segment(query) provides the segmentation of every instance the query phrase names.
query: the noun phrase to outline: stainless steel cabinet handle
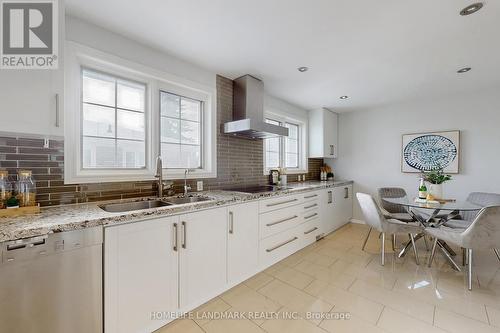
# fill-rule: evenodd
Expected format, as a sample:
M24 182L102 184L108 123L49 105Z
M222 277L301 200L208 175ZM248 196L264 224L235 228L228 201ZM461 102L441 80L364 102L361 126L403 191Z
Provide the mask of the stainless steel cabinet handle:
M311 204L313 205L305 206L304 209L308 209L318 206L318 204Z
M15 258L7 258L7 262L11 262L15 261Z
M182 248L186 249L186 233L187 235L186 228L186 222L184 221L182 221L182 231L183 235L182 240Z
M345 192L344 197L345 199L349 198L349 189L350 188L346 187L345 186L344 191Z
M335 152L334 145L330 145L330 155L335 155L334 152Z
M173 223L173 249L174 251L178 251L178 228L177 223Z
M234 232L234 213L230 211L229 214L229 234L233 234Z
M55 118L55 127L60 127L60 107L59 98L59 94L55 94L55 113L56 111Z
M318 229L318 227L314 227L314 228L308 231L305 231L304 234L306 235Z
M272 226L278 224L294 219L298 217L299 216L295 215L291 217L290 217L277 221L266 224L267 227Z
M317 194L313 194L313 195L306 196L304 197L305 199L317 197L318 195Z
M332 191L328 191L327 194L328 192L328 204L329 204L333 202L333 198Z
M308 219L314 217L318 215L318 213L314 213L314 214L304 217L304 219Z
M284 204L294 202L298 200L299 199L293 199L291 200L284 201L273 203L271 203L266 205L267 207L271 207Z
M266 249L267 252L271 252L275 250L292 242L298 239L298 237L295 237L291 239L286 241L271 248L270 249Z

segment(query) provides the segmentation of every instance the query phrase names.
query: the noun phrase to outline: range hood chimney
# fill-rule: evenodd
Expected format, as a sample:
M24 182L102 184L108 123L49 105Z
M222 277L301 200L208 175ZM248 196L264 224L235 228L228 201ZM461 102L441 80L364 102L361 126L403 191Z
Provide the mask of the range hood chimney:
M224 124L223 129L224 133L248 139L260 139L283 136L288 136L288 128L264 122L264 86L262 81L250 75L245 75L233 81L233 121Z

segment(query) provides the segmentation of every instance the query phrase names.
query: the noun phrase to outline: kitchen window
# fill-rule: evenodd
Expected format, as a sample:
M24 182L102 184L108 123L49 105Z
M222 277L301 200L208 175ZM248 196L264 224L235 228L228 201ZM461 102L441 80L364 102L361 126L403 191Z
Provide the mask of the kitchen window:
M185 169L191 169L187 178L213 178L217 177L216 146L216 97L215 81L213 86L195 82L68 41L65 70L64 118L65 148L64 179L67 184L155 180L157 156L163 157L163 179L183 179Z
M145 99L147 89L145 84L124 79L88 69L82 69L82 129L81 134L82 156L82 169L145 169L146 149L145 112L146 108Z
M161 134L161 152L164 168L169 169L200 169L202 165L202 116L203 102L198 100L163 91L160 91L160 112Z
M291 119L285 116L281 116L277 114L269 114L264 121L275 125L287 127L289 131L288 137L277 137L269 138L264 140L264 174L268 174L270 169L282 168L286 168L288 173L303 173L307 172L307 161L305 141L305 134L306 122L295 119Z

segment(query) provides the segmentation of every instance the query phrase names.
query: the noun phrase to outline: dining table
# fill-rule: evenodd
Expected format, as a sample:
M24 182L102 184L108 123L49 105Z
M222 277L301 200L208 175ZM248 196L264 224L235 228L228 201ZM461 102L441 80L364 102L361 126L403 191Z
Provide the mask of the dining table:
M427 201L412 199L405 197L399 198L383 198L384 201L402 207L417 221L425 228L432 227L439 227L452 219L460 218L460 212L473 211L479 212L483 207L472 203L468 201L458 201L454 200L444 201ZM461 270L452 257L457 254L444 242L439 239L436 244L445 257L454 269L459 271ZM412 244L409 240L398 254L398 257L403 258ZM415 236L415 240L420 239L426 235L422 232Z

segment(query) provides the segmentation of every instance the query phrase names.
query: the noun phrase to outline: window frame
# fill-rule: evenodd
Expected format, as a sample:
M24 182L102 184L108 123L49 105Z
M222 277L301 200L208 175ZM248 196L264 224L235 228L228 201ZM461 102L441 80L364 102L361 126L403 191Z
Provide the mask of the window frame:
M148 88L148 83L132 79L119 75L112 74L83 65L80 68L80 103L81 105L79 113L80 121L80 131L79 136L80 148L80 164L78 167L82 170L104 170L109 172L115 170L142 170L147 168L148 156L147 157L148 139L147 141L148 133L147 125L149 107L147 98L149 93ZM83 137L105 138L106 137L90 136L84 135L83 130L84 126L83 117L84 113L83 110L84 104L89 104L98 106L112 108L115 112L115 132L118 126L117 120L118 116L117 112L120 110L131 112L144 113L145 127L144 145L145 157L144 155L145 163L144 167L138 168L124 168L118 167L108 168L104 167L90 168L85 168L83 165ZM129 109L119 108L116 100L118 92L119 91L115 90L115 103L113 107L109 106L86 102L83 99L83 71L88 71L104 75L111 76L116 80L121 80L144 85L145 89L144 112L137 111ZM120 138L116 132L113 138L115 141L115 148L116 148L116 140L140 142L142 140L136 140ZM115 89L117 89L117 84L115 84Z
M204 105L203 114L205 120L202 148L206 153L202 160L203 169L197 169L189 174L187 178L215 178L217 174L216 151L216 107L215 98L216 94L215 83L213 87L201 84L118 57L74 42L67 41L65 51L65 62L64 73L65 77L64 110L64 155L64 180L66 184L155 180L155 162L161 151L160 146L161 135L160 128L160 90L165 90L191 98L202 100ZM109 169L82 169L82 116L83 111L82 94L82 68L86 68L128 80L142 83L146 85L145 108L145 168L141 169L113 168ZM163 169L163 179L180 179L184 177L184 170Z
M201 101L202 102L201 119L201 168L191 169L187 176L188 179L207 178L217 178L217 137L216 119L215 94L200 90L196 90L182 86L176 85L169 82L160 82L157 88L158 92L162 91ZM163 163L163 177L166 179L183 179L185 169L171 169L165 168L166 164L166 159L162 157ZM156 119L158 124L157 128L158 134L156 142L158 154L161 152L161 122L160 99L160 93L158 93L157 104L158 102Z
M285 123L287 123L298 126L298 136L297 134L298 142L298 168L286 168L287 174L302 174L308 172L307 143L307 129L308 122L307 118L293 115L291 116L282 111L274 110L265 110L265 119L269 119L275 121L279 121L283 127ZM280 137L279 167L284 168L286 156L286 142L285 137ZM263 170L263 174L268 175L271 170L276 168L266 166L267 156L266 142L264 138L263 143Z

